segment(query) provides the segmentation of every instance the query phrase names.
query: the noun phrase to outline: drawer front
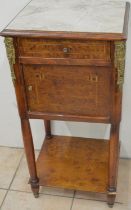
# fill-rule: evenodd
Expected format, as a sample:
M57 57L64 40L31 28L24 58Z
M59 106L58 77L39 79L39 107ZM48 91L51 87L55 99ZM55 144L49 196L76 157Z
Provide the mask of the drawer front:
M111 69L109 68L101 67L101 71L99 71L99 67L91 67L81 66L83 67L77 66L74 67L70 66L66 66L34 65L23 65L23 69L26 91L28 107L28 110L32 112L37 112L57 114L62 114L66 115L67 114L75 115L103 116L109 116L111 108L111 86L110 82L111 76Z
M109 61L110 59L110 42L106 41L88 41L68 40L53 40L43 39L25 38L21 38L19 41L19 52L20 56L34 57L53 58L62 58L79 59L96 60L100 60Z

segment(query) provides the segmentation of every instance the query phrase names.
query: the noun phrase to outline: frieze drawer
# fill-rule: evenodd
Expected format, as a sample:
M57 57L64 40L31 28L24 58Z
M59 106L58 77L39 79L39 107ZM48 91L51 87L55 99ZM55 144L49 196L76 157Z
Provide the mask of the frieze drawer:
M110 57L110 42L108 41L90 41L68 40L60 40L62 39L56 40L46 39L28 38L23 38L19 39L19 52L20 56L30 57L34 57L53 58L61 58L78 59L97 60L109 62L111 58Z

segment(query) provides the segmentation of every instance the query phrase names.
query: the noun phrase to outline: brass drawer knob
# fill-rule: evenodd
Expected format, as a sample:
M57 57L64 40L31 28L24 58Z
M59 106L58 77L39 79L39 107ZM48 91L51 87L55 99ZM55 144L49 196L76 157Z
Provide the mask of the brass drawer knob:
M28 87L28 91L32 91L33 88L32 85L29 85Z
M65 53L69 53L70 49L66 47L64 48L63 49L64 54Z

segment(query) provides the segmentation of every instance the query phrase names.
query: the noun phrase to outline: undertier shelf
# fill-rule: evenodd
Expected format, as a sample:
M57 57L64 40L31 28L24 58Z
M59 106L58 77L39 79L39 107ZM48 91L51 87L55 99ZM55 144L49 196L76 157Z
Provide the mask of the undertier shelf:
M60 136L52 136L52 138L50 139L45 138L41 151L37 160L37 168L39 180L41 186L58 187L69 189L79 190L93 192L99 192L103 193L107 192L108 170L108 152L109 144L107 140L85 139L87 138Z

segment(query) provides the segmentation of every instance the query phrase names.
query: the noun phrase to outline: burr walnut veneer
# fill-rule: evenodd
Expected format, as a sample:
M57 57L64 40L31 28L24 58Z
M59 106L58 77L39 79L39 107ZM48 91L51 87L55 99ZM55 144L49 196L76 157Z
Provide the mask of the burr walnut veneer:
M111 208L114 204L116 193L118 161L119 157L119 127L121 119L121 112L122 90L124 76L125 60L125 50L126 44L128 23L129 3L118 1L101 0L91 4L91 1L77 1L79 0L64 1L48 0L50 1L32 0L0 34L5 37L5 42L18 104L18 108L20 117L24 144L30 175L30 183L35 197L39 196L39 186L47 186L103 193L107 193L108 203ZM51 130L51 120L77 121L106 123L111 124L111 128L109 141L105 140L88 139L77 137L71 137L52 135ZM35 160L33 141L30 126L29 119L40 119L44 120L46 136L40 153L37 160ZM41 14L38 14L40 10Z

